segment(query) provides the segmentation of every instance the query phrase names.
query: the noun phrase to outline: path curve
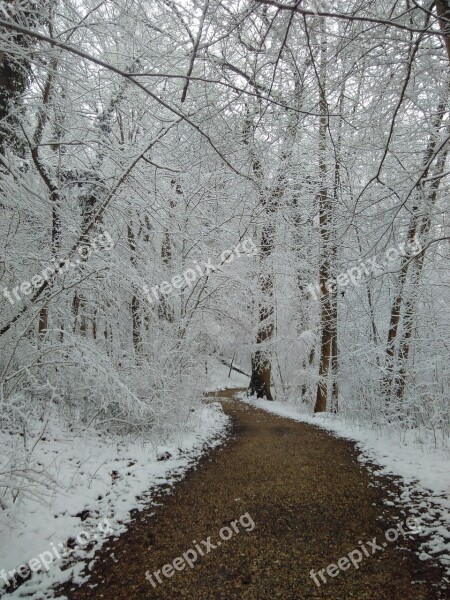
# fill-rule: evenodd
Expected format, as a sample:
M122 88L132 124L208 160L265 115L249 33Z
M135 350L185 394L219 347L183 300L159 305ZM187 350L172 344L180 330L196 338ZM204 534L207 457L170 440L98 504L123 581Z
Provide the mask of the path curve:
M232 418L233 435L225 445L209 454L176 485L171 496L164 495L160 505L137 514L128 531L101 551L88 583L76 589L67 586L60 593L71 600L105 599L112 600L171 599L210 600L251 599L258 600L323 598L333 600L434 600L450 597L439 585L443 575L440 567L421 562L414 552L418 542L417 538L400 536L397 542L386 542L385 532L400 522L406 532L406 515L384 505L390 483L383 479L383 484L358 462L354 443L333 436L316 427L269 414L232 398L234 391L221 392L224 410ZM326 584L316 575L320 588L309 575L312 568L316 574L358 548L363 553L360 543L367 549L356 570L351 564L345 571L331 568L334 578L322 571ZM155 586L145 578L182 555L191 548L199 556L192 569L186 566L180 571L165 569L170 578L152 576ZM195 549L194 540L205 553L204 558ZM368 545L375 538L380 550ZM226 537L233 533L228 541L222 540L219 531Z

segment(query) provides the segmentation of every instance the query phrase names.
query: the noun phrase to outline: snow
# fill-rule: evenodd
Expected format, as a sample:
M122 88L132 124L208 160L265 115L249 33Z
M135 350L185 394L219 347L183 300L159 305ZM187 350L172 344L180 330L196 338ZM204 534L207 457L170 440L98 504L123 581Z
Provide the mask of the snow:
M340 416L327 413L314 416L302 413L293 405L276 401L259 400L240 394L242 400L273 414L320 427L336 435L356 442L357 449L361 452L359 460L373 470L376 476L396 476L399 492L397 497L386 501L386 506L395 504L407 510L410 515L419 519L421 530L421 547L419 556L423 561L435 558L441 562L450 577L450 461L444 450L433 449L428 445L417 446L417 432L404 432L400 435L386 428L382 431L356 424ZM373 469L374 462L378 467Z
M223 390L229 388L244 388L248 387L249 381L249 377L241 374L234 370L230 370L229 366L226 366L221 363L215 358L211 357L208 361L208 379L206 391L210 392ZM236 363L233 363L234 366L244 372L246 372L245 368ZM228 358L225 359L229 363L232 361Z
M57 483L49 487L44 498L27 497L22 502L0 512L0 568L7 572L27 563L46 552L53 555L47 571L36 572L18 588L5 595L9 598L24 598L42 599L53 596L51 586L70 578L79 583L83 580L82 572L94 557L96 551L107 542L110 535L117 536L126 530L132 509L141 510L149 506L156 487L162 484L172 486L204 451L221 444L227 431L229 419L225 416L219 403L202 404L191 412L190 421L164 446L141 440L133 440L111 444L90 432L79 438L62 434L56 422L34 450L34 466L44 468ZM0 444L4 447L11 443L11 437L3 433L0 437ZM54 550L59 548L59 554L64 546L69 557L57 559ZM66 541L70 538L76 543L77 549L66 548ZM0 595L6 584L0 578ZM0 472L2 468L3 456L0 460Z

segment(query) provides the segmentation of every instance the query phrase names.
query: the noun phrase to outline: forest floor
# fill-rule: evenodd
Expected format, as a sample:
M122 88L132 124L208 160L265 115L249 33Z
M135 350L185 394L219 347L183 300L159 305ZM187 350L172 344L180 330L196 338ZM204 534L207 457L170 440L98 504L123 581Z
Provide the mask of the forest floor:
M77 589L67 585L55 595L73 600L88 599L131 600L147 598L206 600L247 598L256 600L321 598L341 600L351 599L390 600L431 600L450 597L449 591L441 587L443 572L441 567L419 559L416 553L420 542L405 523L408 516L397 507L386 505L389 490L396 486L395 480L376 477L358 461L354 443L336 437L317 427L273 415L234 399L235 390L219 392L224 410L232 419L232 437L222 446L210 452L172 490L162 490L155 505L135 514L128 531L102 548L92 569L89 581ZM182 558L175 564L183 570L165 569L171 576L165 578L160 569L185 553L189 557L198 556L191 569ZM386 532L400 524L407 535L399 534L397 541L387 542ZM343 557L342 569L330 567L331 577L325 569ZM150 582L145 576L160 571ZM311 568L315 573L319 587L310 575ZM350 552L355 560L356 568L349 559ZM206 554L201 557L196 545Z

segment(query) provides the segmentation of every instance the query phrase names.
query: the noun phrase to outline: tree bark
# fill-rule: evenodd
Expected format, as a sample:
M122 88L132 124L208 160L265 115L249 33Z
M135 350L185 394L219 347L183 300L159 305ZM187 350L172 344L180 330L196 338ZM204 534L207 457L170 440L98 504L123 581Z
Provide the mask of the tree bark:
M329 284L331 277L332 259L336 251L334 247L331 233L333 222L332 216L333 206L328 190L327 179L327 162L326 158L327 144L327 133L329 122L326 95L326 62L327 52L326 45L322 42L321 55L321 60L319 76L320 96L320 110L321 114L319 126L319 161L320 189L318 193L319 221L320 238L322 243L321 254L321 261L319 271L319 283L322 294L320 301L322 332L320 346L319 376L314 413L324 412L328 409L329 378L333 365L333 349L336 354L335 365L337 361L337 342L332 340L337 336L336 313L336 299L333 297L335 293Z
M405 287L411 263L411 256L405 255L402 260L393 303L391 309L387 343L385 352L386 360L385 374L382 384L382 391L387 405L393 397L403 397L404 387L404 381L400 386L400 394L399 396L398 384L399 380L396 374L396 351L402 312L405 304ZM439 106L433 124L432 130L424 157L423 168L420 178L415 187L416 197L406 239L407 244L411 245L418 236L422 236L428 232L430 225L429 217L421 217L419 213L419 204L426 204L420 201L424 192L422 182L428 177L433 159L437 148L439 130L442 124L447 108L448 89L447 87L446 98ZM428 200L431 204L435 204L440 179L438 178L428 192ZM444 151L438 166L438 172L442 172L448 152ZM408 350L405 346L401 351L404 357L409 356L409 342L405 342L411 337L408 331L404 342L408 344ZM407 319L406 324L408 329L413 326ZM420 255L418 260L423 261Z

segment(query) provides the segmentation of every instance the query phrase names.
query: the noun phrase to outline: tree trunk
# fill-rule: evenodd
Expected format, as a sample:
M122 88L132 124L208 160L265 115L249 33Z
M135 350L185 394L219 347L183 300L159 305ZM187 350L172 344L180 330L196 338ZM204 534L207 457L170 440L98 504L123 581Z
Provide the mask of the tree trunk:
M136 363L140 364L142 357L141 317L140 310L140 302L134 289L131 300L132 333L132 339ZM137 252L136 239L133 230L133 226L131 217L130 215L127 230L127 235L130 254L130 261L134 269L137 269Z
M439 19L440 26L443 32L446 34L444 38L448 59L450 64L450 0L436 0L436 9Z
M29 60L20 57L18 52L12 55L8 55L4 51L0 51L0 151L3 155L7 147L20 154L23 152L23 147L15 132L21 119L21 97L27 88L31 66ZM30 43L28 38L21 34L9 32L10 40L20 48L27 49ZM35 19L32 12L24 10L29 4L32 11L36 10L31 2L21 2L21 16L29 20L28 26L33 26ZM7 0L3 3L8 19L17 22L16 11L10 8L15 8L16 0ZM27 52L23 51L24 57Z
M396 396L399 401L403 401L406 386L407 376L407 369L411 345L411 341L414 328L414 318L418 300L417 294L424 262L424 255L422 252L414 261L410 266L411 276L408 297L405 303L404 312L402 334L399 341L399 366L398 383L396 391ZM436 168L435 176L429 190L427 206L430 208L435 205L439 188L445 169L448 153L448 149L442 152ZM419 237L424 240L430 231L431 225L431 216L429 212L422 219L419 232Z
M262 299L259 305L259 323L256 342L258 346L266 344L272 337L274 329L273 317L274 313L273 295L274 293L274 275L271 266L268 262L271 256L274 245L275 226L273 222L273 211L269 211L267 215L271 220L264 225L261 240L261 264L260 284L262 295ZM255 395L259 398L265 398L268 400L273 400L271 392L271 363L266 350L257 350L252 357L252 372L248 391L249 395Z
M279 167L276 174L274 183L269 190L264 184L261 163L255 154L250 140L252 127L250 116L247 112L243 135L244 143L249 146L253 173L266 220L262 231L260 247L260 282L261 300L259 304L259 322L256 340L257 349L252 356L252 372L248 391L248 395L255 395L259 398L273 399L271 392L271 362L267 346L274 333L274 274L271 260L275 244L276 222L277 211L288 185L288 175L295 142L297 137L299 120L299 112L294 112L289 121L283 141ZM294 70L294 81L296 92L296 104L299 108L301 101L301 82L298 72ZM258 348L263 345L267 347Z
M402 260L393 303L391 310L386 351L386 366L382 386L382 391L386 403L389 403L393 396L399 397L397 389L398 379L396 372L395 359L400 322L405 299L404 289L411 263L411 257L406 253ZM416 197L406 239L407 245L412 245L418 236L422 236L428 232L430 225L429 216L424 218L419 215L420 204L426 205L421 201L424 191L422 185L429 175L431 164L437 149L439 131L445 114L448 95L448 88L445 100L439 105L426 151L424 157L422 174L415 187ZM429 196L429 203L434 204L436 200L440 179L439 177L428 192ZM447 155L444 151L438 166L438 174L443 171ZM409 355L409 349L403 348L403 356ZM403 396L404 382L401 386L401 397ZM409 332L406 337L409 338Z
M326 46L322 42L319 79L320 93L320 108L321 114L319 128L319 161L320 189L318 195L320 236L322 244L321 253L321 261L319 271L319 283L322 294L320 300L322 332L320 346L319 379L314 412L325 412L328 407L329 378L333 365L333 349L336 354L335 365L337 361L337 343L332 341L336 336L336 301L333 297L334 293L328 283L331 278L332 260L336 251L331 240L331 231L333 222L332 215L333 206L328 192L326 150L327 152L328 109L326 97L326 61L327 51Z

